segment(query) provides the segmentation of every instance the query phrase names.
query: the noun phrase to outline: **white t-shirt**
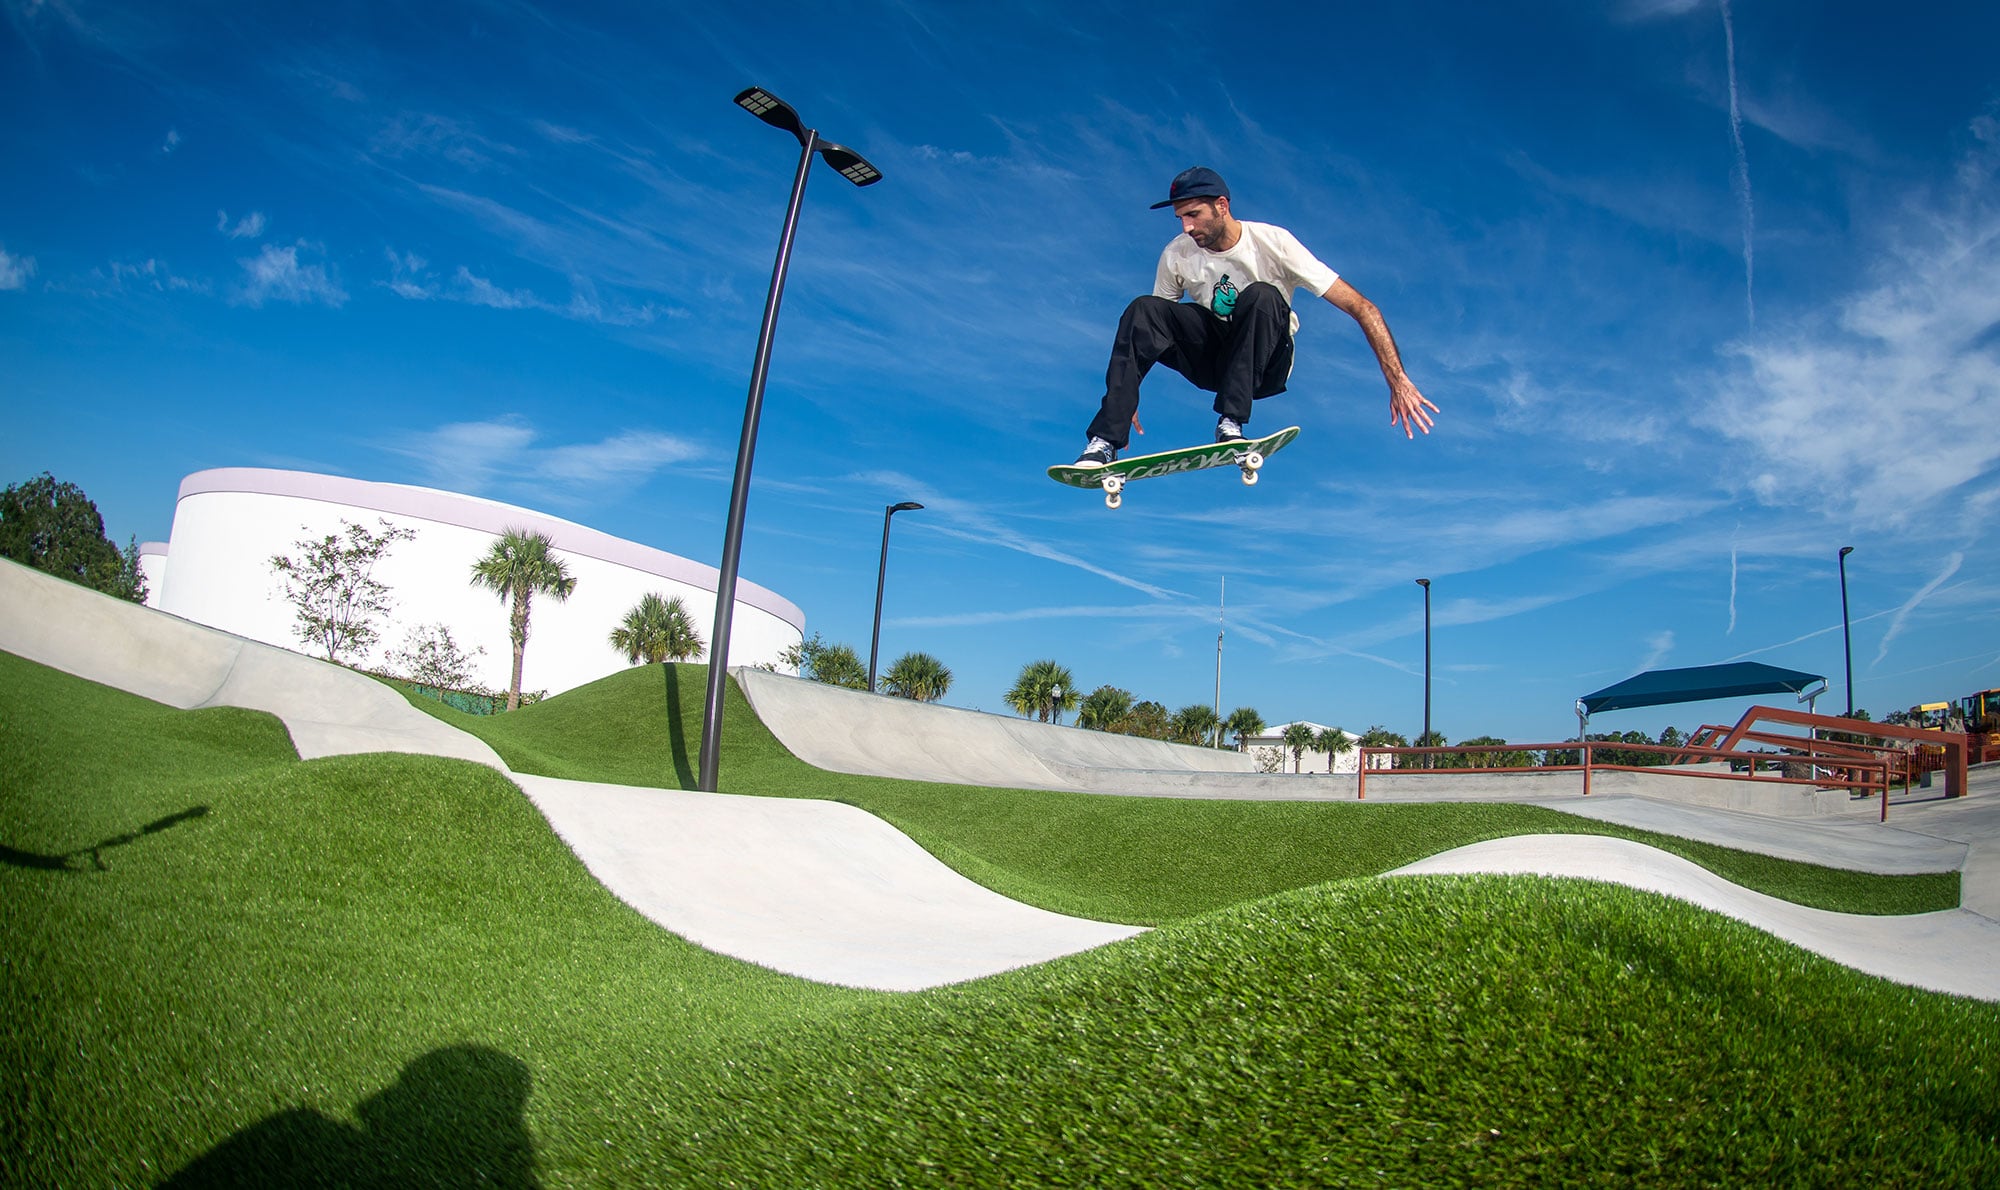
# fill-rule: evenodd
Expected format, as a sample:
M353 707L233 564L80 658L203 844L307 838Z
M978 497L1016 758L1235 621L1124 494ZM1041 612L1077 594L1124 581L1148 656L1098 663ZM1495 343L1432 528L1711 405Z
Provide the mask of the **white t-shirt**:
M1235 246L1217 253L1201 247L1185 234L1177 235L1163 250L1158 266L1154 295L1177 302L1185 297L1225 319L1233 313L1237 293L1248 284L1265 281L1279 288L1291 302L1292 290L1302 288L1319 297L1338 280L1339 274L1312 255L1289 230L1270 224L1240 220L1242 232ZM1295 312L1290 322L1295 335L1299 323Z

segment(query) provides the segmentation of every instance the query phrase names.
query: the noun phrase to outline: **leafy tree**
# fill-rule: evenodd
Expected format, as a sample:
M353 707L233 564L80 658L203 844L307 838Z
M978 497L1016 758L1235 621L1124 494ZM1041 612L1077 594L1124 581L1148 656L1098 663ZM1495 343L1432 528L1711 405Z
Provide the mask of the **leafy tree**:
M1225 735L1235 738L1239 751L1246 747L1246 740L1263 732L1265 723L1260 713L1253 708L1245 706L1237 708L1230 713L1223 722L1223 728Z
M506 710L513 711L519 708L525 648L528 639L533 595L541 593L563 602L573 593L578 580L570 574L564 561L553 552L552 539L538 531L510 527L493 543L486 555L473 563L471 585L491 590L510 609L509 622L513 662Z
M1133 696L1130 691L1104 684L1081 700L1078 711L1077 726L1102 731L1116 730L1118 724L1129 716L1134 706Z
M342 519L339 530L315 539L302 539L292 543L299 556L275 555L268 562L280 578L286 599L295 608L294 632L301 642L323 651L328 661L339 663L343 653L365 654L380 638L373 621L390 609L389 587L372 576L374 568L397 541L415 539L415 531L378 518L379 532Z
M1041 660L1026 664L1005 696L1007 704L1023 716L1033 715L1041 721L1059 723L1062 712L1075 709L1081 700L1071 671L1054 660Z
M868 688L867 673L853 647L845 644L827 644L816 631L812 637L786 649L780 655L780 662L796 669L800 677L848 689L864 690Z
M629 664L700 660L706 646L679 596L664 598L656 593L647 593L625 616L621 624L609 634L609 644L627 656Z
M1365 747L1401 747L1408 746L1408 741L1400 734L1389 731L1381 725L1370 725L1359 738L1359 745ZM1392 758L1392 768L1396 758Z
M1213 707L1206 704L1188 704L1175 713L1170 722L1170 738L1179 743L1195 745L1207 744L1212 740L1220 724Z
M1287 726L1281 735L1281 740L1284 746L1292 755L1295 775L1301 771L1303 753L1314 747L1315 733L1312 727L1302 722L1293 722Z
M889 694L920 701L935 702L948 692L953 676L950 670L935 657L925 652L909 652L898 658L883 675L883 685Z
M1461 741L1459 747L1469 750L1457 754L1456 759L1461 767L1486 768L1524 767L1534 764L1535 756L1527 752L1497 750L1508 742L1503 738L1487 735L1482 735Z
M1337 757L1354 748L1354 743L1343 730L1336 726L1324 729L1316 734L1313 741L1314 750L1326 752L1328 759L1328 771L1330 775L1334 770Z
M779 663L794 670L801 677L811 677L814 664L820 654L827 647L820 633L815 632L811 638L787 647L780 654Z
M853 647L843 643L826 646L815 659L812 673L816 681L846 689L864 690L868 688L867 670Z
M1170 737L1170 717L1164 705L1152 700L1144 700L1134 705L1131 711L1112 728L1120 733L1145 738L1164 740Z
M412 682L441 690L471 690L473 686L472 666L476 658L485 655L484 647L476 647L468 655L454 638L448 626L442 622L411 629L402 648L388 654L388 662L401 676Z
M0 495L0 556L117 598L143 603L148 594L139 568L136 537L122 551L105 537L102 518L95 504L75 484L55 481L48 471L21 484L8 486Z

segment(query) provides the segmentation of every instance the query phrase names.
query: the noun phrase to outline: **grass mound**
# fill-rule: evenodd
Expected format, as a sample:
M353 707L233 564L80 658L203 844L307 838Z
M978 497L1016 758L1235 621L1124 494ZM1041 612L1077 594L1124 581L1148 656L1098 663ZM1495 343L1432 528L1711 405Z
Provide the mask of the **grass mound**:
M823 798L852 804L883 817L957 870L1007 896L1054 911L1139 925L1179 919L1280 891L1386 871L1451 848L1494 838L1533 833L1602 834L1648 843L1688 859L1737 884L1815 908L1854 913L1907 914L1957 907L1961 893L1958 872L1886 877L1801 864L1521 805L1258 802L1135 798L962 786L830 773L810 767L787 752L755 715L732 681L726 685L721 785L726 792ZM418 697L412 702L485 740L517 771L574 779L691 789L707 672L700 666L646 666L629 669L504 716L470 716Z
M700 951L640 918L593 881L508 781L480 765L382 754L299 763L267 717L171 711L0 655L0 836L22 853L63 854L110 831L133 838L66 866L0 862L0 1182L8 1185L295 1184L701 1185L1539 1183L1556 1181L1992 1183L2000 1174L2000 1008L1909 990L1847 971L1724 919L1636 892L1517 878L1435 878L1331 883L1229 906L1109 948L927 994L886 995L823 987Z
M1729 920L1644 894L1525 878L1433 877L1329 884L1229 908L1101 951L813 1024L778 1047L725 1054L681 1086L654 1117L676 1140L640 1178L716 1185L1534 1185L1646 1181L1678 1185L1914 1183L1979 1186L2000 1175L2000 1009L1896 988L1846 971ZM721 1119L700 1105L729 1103Z

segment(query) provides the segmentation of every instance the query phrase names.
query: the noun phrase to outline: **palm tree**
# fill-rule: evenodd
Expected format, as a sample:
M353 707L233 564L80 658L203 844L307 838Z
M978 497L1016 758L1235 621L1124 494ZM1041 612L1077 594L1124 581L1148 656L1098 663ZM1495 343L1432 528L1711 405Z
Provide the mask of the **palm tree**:
M657 593L647 593L626 615L622 623L609 634L609 644L627 656L629 664L698 660L702 657L705 646L680 597L665 599Z
M931 654L920 652L910 652L897 659L883 675L882 684L887 692L896 696L927 702L939 700L948 690L952 680L952 672Z
M1080 701L1071 671L1054 660L1039 660L1024 666L1015 683L1005 696L1007 704L1023 716L1033 715L1041 721L1059 723L1061 712L1075 708Z
M1245 748L1247 738L1258 735L1264 730L1265 724L1261 716L1253 707L1238 707L1224 721L1224 730L1226 734L1235 738L1239 752Z
M1295 774L1301 771L1303 752L1314 747L1315 733L1311 726L1303 722L1294 722L1286 726L1281 736L1282 743L1293 755L1295 766Z
M1189 704L1175 713L1171 722L1172 739L1176 742L1195 745L1201 745L1212 736L1219 722L1213 708L1206 704Z
M529 632L532 595L542 593L564 602L575 589L577 579L570 575L563 560L552 552L552 540L542 532L508 527L484 557L473 563L471 584L489 589L510 606L510 637L514 654L507 708L511 712L519 707L524 654Z
M1336 757L1354 748L1354 743L1342 729L1336 726L1325 729L1314 736L1314 748L1327 753L1330 775L1334 770Z
M1105 684L1082 699L1078 712L1077 726L1108 732L1131 713L1134 701L1131 692Z

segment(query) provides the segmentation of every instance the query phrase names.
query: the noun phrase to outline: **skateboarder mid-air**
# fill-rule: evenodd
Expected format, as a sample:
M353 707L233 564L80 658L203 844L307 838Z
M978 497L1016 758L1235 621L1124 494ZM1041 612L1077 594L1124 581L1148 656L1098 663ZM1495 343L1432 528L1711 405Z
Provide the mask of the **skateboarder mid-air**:
M1308 251L1288 230L1269 224L1238 220L1232 214L1229 188L1215 171L1197 165L1174 178L1168 199L1153 208L1172 207L1183 228L1161 254L1153 293L1133 300L1120 320L1106 375L1106 392L1077 466L1105 466L1127 445L1139 401L1139 384L1155 363L1165 363L1201 389L1215 393L1216 442L1242 440L1254 400L1285 391L1294 358L1292 338L1299 324L1288 302L1294 288L1318 295L1357 321L1389 383L1392 421L1412 438L1419 427L1428 435L1437 406L1425 398L1407 376L1391 333L1377 307Z

